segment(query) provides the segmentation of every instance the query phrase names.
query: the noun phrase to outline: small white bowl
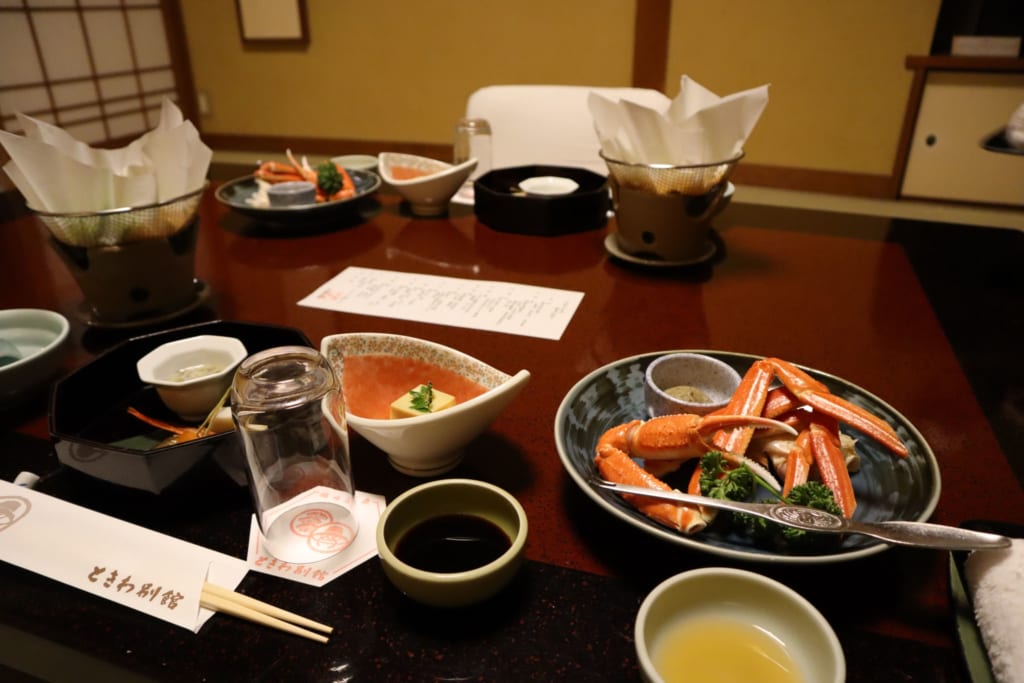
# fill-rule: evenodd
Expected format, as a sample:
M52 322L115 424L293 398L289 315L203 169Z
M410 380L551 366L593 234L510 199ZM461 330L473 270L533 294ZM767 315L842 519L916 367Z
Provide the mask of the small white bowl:
M392 466L406 474L420 477L435 476L448 472L462 461L464 447L483 432L528 383L531 374L526 370L509 375L461 352L434 342L400 335L367 333L349 333L323 337L320 349L341 381L346 399L346 416L349 427L386 453ZM380 384L388 382L387 378L377 376L372 387L357 386L345 378L345 361L353 356L389 356L438 366L486 388L483 393L438 412L406 418L369 417L354 413L351 409L363 402L359 392L369 390L377 392ZM414 387L397 384L389 389L395 398ZM437 381L424 376L413 384ZM375 406L375 410L386 410L387 406ZM437 389L443 391L446 387L438 385Z
M783 646L798 673L797 680L819 683L843 683L846 673L845 659L839 640L828 622L812 604L792 589L760 574L739 569L710 567L683 572L663 581L648 594L640 606L635 623L635 645L642 676L649 683L663 683L664 679L655 668L659 647L671 642L662 640L671 631L699 621L727 620L742 628L753 626ZM738 652L738 640L728 646L733 653ZM717 659L719 667L727 662Z
M420 216L437 216L445 213L451 199L477 166L477 159L471 159L458 165L454 165L426 157L408 154L384 152L379 155L380 175L387 183L394 187L409 204L413 214ZM400 169L410 169L414 172L424 174L409 178L403 178Z
M740 384L741 378L738 372L723 361L698 353L672 353L658 358L647 367L645 374L645 398L648 411L652 417L680 413L704 415L726 406ZM672 395L667 392L676 387L687 387L701 391L708 400L703 402L694 396L689 398Z
M376 172L378 167L378 157L373 155L359 154L350 154L332 157L330 161L347 169Z
M16 350L17 359L0 366L0 407L11 405L29 397L34 391L42 389L46 382L56 376L62 365L64 345L69 334L70 326L66 318L53 311L38 309L9 309L0 311L0 337L10 343Z
M499 487L481 481L466 479L442 479L417 486L402 493L388 505L379 520L376 532L378 553L387 577L399 590L417 602L438 607L458 607L480 602L495 595L513 579L522 564L528 532L528 522L524 509L514 496ZM480 566L451 572L431 571L413 566L400 559L396 553L404 537L421 522L451 515L465 515L482 518L502 531L509 542L509 548L494 560Z
M247 349L238 338L213 335L199 335L160 345L137 361L137 373L143 382L153 385L161 399L169 408L185 420L202 421L226 392L238 365L247 355Z
M558 176L537 176L525 179L518 184L518 187L528 195L547 196L557 196L570 194L579 188L579 184L572 179Z

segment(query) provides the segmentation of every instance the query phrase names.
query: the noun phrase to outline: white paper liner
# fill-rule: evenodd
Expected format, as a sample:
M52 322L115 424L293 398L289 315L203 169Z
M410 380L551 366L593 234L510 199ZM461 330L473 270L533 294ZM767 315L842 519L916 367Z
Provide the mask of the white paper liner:
M720 97L683 74L679 95L673 100L665 99L661 106L649 107L626 100L614 102L596 93L591 93L588 100L603 156L626 163L686 166L724 162L741 156L746 142L768 102L768 85L762 86Z

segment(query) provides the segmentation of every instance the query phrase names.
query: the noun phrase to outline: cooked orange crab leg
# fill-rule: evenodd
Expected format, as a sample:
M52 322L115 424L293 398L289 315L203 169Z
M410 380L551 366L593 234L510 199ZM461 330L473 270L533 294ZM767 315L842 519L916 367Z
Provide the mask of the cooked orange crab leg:
M838 425L833 425L828 428L818 421L813 421L809 428L810 440L809 449L813 457L822 481L832 492L836 503L846 518L852 518L856 506L856 499L844 457L839 447Z
M674 414L650 419L646 421L634 420L608 430L599 440L598 451L607 444L616 447L635 457L647 460L663 460L684 461L716 449L705 439L718 431L739 427L754 429L758 427L774 428L794 435L798 433L791 427L779 421L755 415L706 415Z
M793 487L805 483L808 479L813 459L810 449L810 440L811 434L809 430L804 430L794 441L787 458L785 476L783 487L783 496L788 496Z
M856 501L850 476L842 450L837 420L828 416L802 412L806 415L800 421L803 425L800 433L790 449L786 462L785 476L782 494L787 497L793 488L808 481L812 466L816 466L821 481L832 491L835 501L845 517L851 518L856 507Z
M317 173L304 164L300 164L293 155L290 149L286 149L286 155L289 160L294 166L296 170L302 177L302 179L317 185Z
M777 416L793 407L793 401L808 406L855 428L869 436L898 456L905 457L908 453L906 447L890 424L860 407L829 392L826 386L789 362L776 358L767 358L754 363L744 377L726 410L739 415L743 411L768 417ZM742 427L714 436L713 443L719 448L732 452L745 452L753 432L749 427ZM769 395L768 387L773 378L779 379L793 398L787 398L786 393L773 390L770 405L766 408Z
M841 422L852 426L871 437L900 457L905 457L909 452L893 428L887 422L856 405L831 393L823 384L792 364L777 358L770 358L765 360L779 379L796 397L799 401Z
M596 448L595 464L603 477L611 481L663 490L672 489L649 471L639 466L632 458L643 458L648 467L659 462L671 461L675 464L700 456L715 448L704 439L718 430L747 425L780 429L794 435L797 431L783 423L758 416L730 415L711 415L703 417L695 415L681 414L659 417L646 421L634 420L609 429L601 437ZM641 496L624 496L628 501L644 514L664 524L688 534L696 533L706 527L712 516L693 506L648 499ZM699 494L699 478L695 477L690 479L689 492Z
M623 495L622 497L639 511L654 520L687 534L693 534L705 529L712 519L705 516L699 507L658 500L641 496ZM640 467L624 452L615 448L608 448L600 452L595 463L602 476L610 481L671 492L672 487ZM695 491L692 480L687 492L699 494L699 480Z
M133 407L128 407L127 412L138 419L154 427L174 434L174 437L166 440L162 445L171 445L185 442L197 439L207 435L210 431L202 425L198 428L194 427L183 427L171 424L148 416L142 413Z
M256 177L271 183L276 183L290 181L298 181L305 180L304 176L294 167L290 165L274 161L267 161L260 165L254 174Z

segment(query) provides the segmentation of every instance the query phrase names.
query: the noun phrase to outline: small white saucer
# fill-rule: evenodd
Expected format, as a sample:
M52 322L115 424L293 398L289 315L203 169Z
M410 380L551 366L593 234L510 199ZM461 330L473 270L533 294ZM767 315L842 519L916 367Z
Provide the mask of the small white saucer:
M579 188L579 184L572 179L559 176L537 176L522 180L518 183L518 187L524 192L529 195L542 196L555 196L571 194Z
M474 206L475 204L474 181L469 180L461 187L451 199L451 203L470 206Z
M669 261L653 258L641 257L626 253L618 244L615 233L609 233L604 240L605 249L611 256L633 264L658 268L673 268L694 265L706 262L715 256L718 248L711 239L706 240L703 252L694 258L677 261Z

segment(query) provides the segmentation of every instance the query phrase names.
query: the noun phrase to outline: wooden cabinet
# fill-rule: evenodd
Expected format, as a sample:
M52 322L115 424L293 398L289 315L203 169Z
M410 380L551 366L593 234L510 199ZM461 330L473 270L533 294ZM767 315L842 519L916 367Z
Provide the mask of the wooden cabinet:
M1024 206L1024 155L993 152L983 147L984 141L1005 126L1012 113L1024 103L1024 60L1008 59L934 58L910 58L907 65L918 69L915 79L916 108L913 98L907 120L911 126L900 192L901 197L934 199L1016 206Z

